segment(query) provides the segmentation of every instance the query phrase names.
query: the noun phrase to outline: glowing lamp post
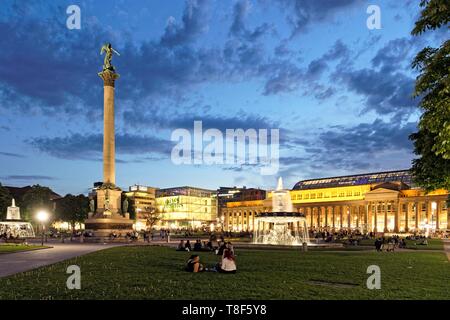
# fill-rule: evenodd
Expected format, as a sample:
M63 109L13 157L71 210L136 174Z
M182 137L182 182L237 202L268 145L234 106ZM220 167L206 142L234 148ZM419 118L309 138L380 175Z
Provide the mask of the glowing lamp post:
M41 223L42 229L42 233L41 244L43 247L44 243L45 225L45 224L48 220L49 216L48 212L41 210L36 215L36 219Z

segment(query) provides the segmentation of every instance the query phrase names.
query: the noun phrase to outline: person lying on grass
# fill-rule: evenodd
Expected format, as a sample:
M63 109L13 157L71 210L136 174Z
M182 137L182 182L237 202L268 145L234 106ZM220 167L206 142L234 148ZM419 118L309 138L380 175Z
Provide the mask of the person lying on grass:
M203 266L200 262L200 259L198 255L191 255L191 256L188 261L186 267L186 271L191 272L197 273L200 272L205 271L204 267Z

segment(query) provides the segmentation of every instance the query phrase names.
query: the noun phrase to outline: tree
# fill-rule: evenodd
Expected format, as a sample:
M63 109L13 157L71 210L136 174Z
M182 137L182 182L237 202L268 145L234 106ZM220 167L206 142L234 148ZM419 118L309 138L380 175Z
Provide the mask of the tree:
M7 219L6 218L7 207L11 205L12 196L11 195L8 189L2 186L1 182L0 184L0 221L3 220Z
M39 210L46 210L51 213L53 205L51 200L52 192L50 188L37 185L33 185L31 189L24 194L21 205L24 211L24 215L27 219L31 219L35 213Z
M140 211L139 213L139 217L137 216L136 218L140 218L145 220L146 222L146 227L147 231L151 231L156 224L161 218L161 214L153 207L146 207L144 211Z
M413 160L412 170L417 184L426 190L430 191L441 188L450 190L450 79L449 75L450 65L450 40L446 40L439 48L427 47L420 51L412 62L412 67L419 72L416 82L414 95L421 98L420 107L423 111L418 127L418 132L411 135L410 139L414 142L415 152L419 157ZM447 26L450 20L450 5L448 0L422 0L420 5L423 9L419 19L411 33L417 36L429 30L435 30Z
M72 229L72 234L74 233L75 227L77 223L82 223L87 218L89 210L89 199L85 196L81 194L77 196L68 194L62 198L57 200L55 207L55 215L56 219L67 222L69 223Z

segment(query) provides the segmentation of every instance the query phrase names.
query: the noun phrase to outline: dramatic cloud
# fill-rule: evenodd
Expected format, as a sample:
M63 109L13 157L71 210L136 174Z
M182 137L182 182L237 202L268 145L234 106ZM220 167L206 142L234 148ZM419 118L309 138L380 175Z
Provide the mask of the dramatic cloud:
M0 152L0 156L12 157L19 158L24 158L25 156L20 154L5 152Z
M248 30L245 24L245 20L251 9L251 4L250 0L240 0L235 3L233 10L233 21L230 30L230 35L234 36L234 37L246 40L250 42L253 42L257 40L262 36L263 36L273 29L273 26L267 23L264 23L257 27L253 30Z
M292 174L292 172L301 172L304 176L318 177L328 172L349 172L373 170L378 171L380 167L388 168L392 165L395 158L400 160L395 166L409 167L412 154L412 143L407 137L416 130L416 123L386 122L377 118L373 123L363 123L353 126L335 126L320 132L308 141L289 141L293 145L297 144L299 155L287 156L280 158L280 166L284 174Z
M209 17L209 0L187 0L183 15L181 24L177 23L174 17L169 17L164 34L161 39L161 43L169 46L180 45L188 43L207 30L207 24Z
M296 0L276 0L287 13L286 17L292 28L292 37L296 36L305 31L308 26L312 24L327 21L339 12L348 9L353 6L366 3L362 0L317 0L312 1Z
M371 66L359 69L354 69L347 67L339 66L332 76L341 80L346 85L347 89L360 95L364 100L364 107L361 112L373 111L381 115L395 115L398 119L409 115L416 110L418 99L413 99L414 85L415 80L410 67L410 62L417 51L421 40L417 40L412 38L401 38L390 41L377 51L371 62Z
M57 180L57 178L49 176L39 175L10 175L6 176L1 176L0 179L5 180L27 181L32 181L47 180L45 181Z
M58 158L69 159L76 159L97 160L102 151L103 137L101 134L90 134L86 135L78 134L75 134L64 137L48 138L34 138L29 143L40 151ZM169 155L174 142L161 139L152 136L123 134L116 134L116 152L120 155Z
M223 133L227 129L231 129L240 128L245 130L250 128L259 129L259 128L264 129L279 128L279 124L276 122L263 116L253 115L242 112L239 113L235 116L224 116L207 114L195 113L191 112L186 114L182 113L174 114L172 115L165 112L147 113L143 114L141 112L130 110L123 113L124 121L130 125L142 127L154 127L160 129L169 129L184 128L189 129L193 127L195 121L202 121L203 129L213 128L221 130Z

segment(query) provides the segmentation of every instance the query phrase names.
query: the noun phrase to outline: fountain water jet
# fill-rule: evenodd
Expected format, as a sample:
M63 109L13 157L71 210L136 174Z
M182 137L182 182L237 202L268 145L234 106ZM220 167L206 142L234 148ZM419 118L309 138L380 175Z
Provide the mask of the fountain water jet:
M276 190L272 192L272 212L266 212L258 214L255 218L256 225L254 233L253 241L255 244L286 245L297 246L309 243L308 231L306 221L304 214L296 212L293 212L293 207L289 191L283 189L283 184L282 179L280 176Z

